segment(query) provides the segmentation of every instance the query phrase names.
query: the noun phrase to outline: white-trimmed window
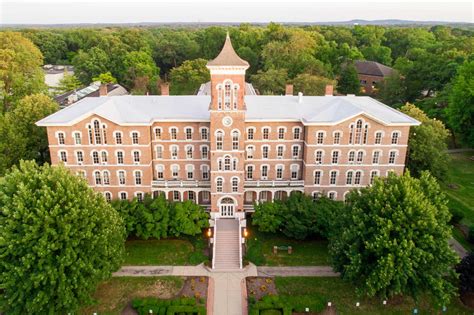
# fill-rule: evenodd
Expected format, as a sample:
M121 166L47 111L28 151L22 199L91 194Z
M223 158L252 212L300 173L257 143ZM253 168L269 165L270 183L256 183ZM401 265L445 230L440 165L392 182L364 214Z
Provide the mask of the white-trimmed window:
M368 128L369 128L368 124L365 124L364 127L363 143L363 144L367 144L368 136Z
M204 201L208 202L210 199L210 192L208 191L202 191L202 201Z
M338 164L339 160L339 151L334 151L332 152L332 156L331 163L334 164Z
M337 145L340 144L341 136L341 132L337 131L338 132L334 132L333 137L333 144Z
M321 183L322 171L316 170L314 173L314 184L316 185L320 185Z
M321 194L321 193L317 191L316 191L312 193L312 198L313 202L316 202L319 198L320 200Z
M140 151L133 151L133 160L135 164L136 162L136 164L140 163Z
M223 93L223 89L221 84L219 84L218 86L217 84L218 96L218 110L222 110L222 105Z
M177 179L179 176L179 166L177 165L172 165L171 168L171 174L174 179Z
M59 153L60 159L62 162L67 163L67 152L65 151L60 151Z
M64 145L65 143L65 136L64 132L59 132L57 133L58 143L60 145Z
M348 171L346 174L346 185L352 185L353 177L353 171Z
M177 159L178 157L178 151L179 149L177 145L173 145L171 146L170 147L171 155L172 159Z
M115 142L118 146L119 145L123 143L122 140L123 136L122 138L122 132L118 131L116 131L115 134Z
M209 150L208 146L201 146L201 159L208 159L209 157L208 152L209 154Z
M276 168L276 179L278 179L278 180L283 178L283 165L277 165Z
M270 128L266 127L262 129L262 137L264 140L268 140L269 138Z
M285 146L283 145L278 145L277 148L277 158L281 158L279 159L283 158L284 154L284 152Z
M101 160L102 164L106 164L108 161L108 155L107 151L101 151Z
M389 154L389 159L388 164L395 164L396 157L397 153L397 151L390 151Z
M124 164L124 152L122 151L117 151L116 154L117 160L117 164Z
M162 165L158 165L157 167L156 165L157 179L162 180L160 179L164 179L164 166Z
M383 135L382 131L377 131L375 134L375 144L381 144Z
M296 140L300 140L301 136L301 129L299 127L295 127L294 129L293 127L293 139Z
M78 170L76 173L76 175L84 179L86 179L86 171L82 170Z
M193 130L191 127L189 127L185 128L186 141L187 140L192 140Z
M221 132L220 130L216 132L216 149L218 150L222 150L223 148L223 135L224 137L222 130Z
M247 139L249 140L253 140L254 138L255 128L248 128L247 131Z
M135 185L141 185L142 183L142 172L137 170L135 172L134 170Z
M357 171L355 172L354 183L356 185L360 185L361 183L362 173L361 171Z
M370 184L373 184L375 180L376 179L374 178L379 176L379 174L378 170L372 170L370 174Z
M355 151L349 151L348 156L348 162L350 163L354 163L355 161Z
M159 145L157 146L156 147L156 159L162 159L163 157L163 146Z
M123 170L119 171L118 172L119 185L125 185L126 183L126 175L125 171L121 171Z
M180 201L180 192L178 191L173 191L173 201Z
M361 144L362 136L362 127L363 123L361 119L360 119L356 121L355 139L355 144Z
M364 151L358 151L357 154L357 163L360 164L363 162Z
M143 192L136 192L135 195L137 199L138 202L142 202L144 198L144 196Z
M222 192L223 190L223 182L224 182L222 177L218 177L216 180L216 191L218 192Z
M191 145L187 145L185 151L186 149L186 159L193 159L193 155L194 147Z
M235 130L232 133L232 150L239 150L239 132Z
M317 132L316 136L317 140L317 144L323 144L324 142L324 132L322 131L318 131L320 132Z
M76 158L77 164L82 164L84 161L84 156L83 151L76 151Z
M239 88L238 84L234 84L233 87L233 109L236 110L237 110L238 96L238 92Z
M298 179L299 177L299 165L295 164L292 164L290 170L291 168L291 179L294 180Z
M201 140L208 140L209 136L208 138L208 129L206 128L201 128L200 131L201 136Z
M253 172L254 168L253 165L248 165L247 168L246 176L248 180L252 180L253 178Z
M372 163L375 164L379 164L380 156L380 151L375 151L373 152Z
M188 191L187 193L188 197L187 199L194 202L196 201L195 192L193 191Z
M278 127L278 139L282 140L285 139L285 129L284 127L280 127L279 129Z
M95 185L101 185L102 183L101 175L100 171L95 171L94 173L94 177Z
M354 132L354 124L352 124L354 123L350 124L349 129L349 144L353 144L354 140L353 142Z
M170 129L170 137L172 140L176 140L177 139L177 135L178 131L177 128L173 127L171 128Z
M155 140L160 140L162 137L162 128L156 127L154 130Z
M293 159L297 159L299 157L300 147L298 145L294 145L292 148L292 155Z
M230 110L231 100L231 83L230 81L226 81L224 84L224 104L225 110Z
M93 151L92 154L93 164L98 164L100 163L99 154L97 151Z
M121 200L126 200L128 199L127 194L127 192L120 192L119 195Z
M267 145L263 145L262 148L262 159L268 159L269 153L269 146Z
M321 150L317 150L315 153L315 160L316 164L320 164L322 163L323 151Z
M107 202L111 202L112 200L112 194L109 192L105 192L104 195L104 197Z
M109 171L105 170L104 172L103 170L103 184L106 185L110 185L110 175Z
M201 166L202 178L204 180L209 180L209 166L207 165L203 165Z
M328 192L328 198L331 200L335 200L337 196L337 193L333 191L329 191L331 192Z
M232 192L238 192L239 185L239 181L238 177L233 177L232 180Z
M82 143L82 137L80 132L74 132L73 136L74 138L74 143L77 145L81 145Z
M394 145L398 144L400 135L400 132L396 131L394 131L393 133L392 131L391 144Z
M224 170L226 171L230 171L231 169L231 159L230 155L226 155L225 157L224 155Z
M330 174L330 183L328 184L332 185L336 185L337 177L337 171L331 171Z
M194 179L194 166L192 165L186 165L186 175L188 180L190 180Z
M266 180L268 177L268 165L262 165L261 168L261 176L263 180Z
M132 140L132 144L139 144L139 133L135 131L136 132L132 132L131 134Z
M247 146L247 151L246 149L247 155L247 159L253 159L254 155L255 147L253 146Z

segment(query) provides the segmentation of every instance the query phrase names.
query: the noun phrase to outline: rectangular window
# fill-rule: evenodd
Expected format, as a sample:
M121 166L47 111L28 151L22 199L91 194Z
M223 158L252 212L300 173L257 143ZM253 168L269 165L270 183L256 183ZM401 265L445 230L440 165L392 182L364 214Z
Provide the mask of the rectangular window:
M202 148L201 146L201 158L204 159L208 159L208 148L207 146L203 146Z
M161 133L162 135L161 131L161 128L155 128L155 139L157 140L161 139Z
M248 129L247 132L247 139L249 140L253 140L254 138L254 129Z
M254 148L253 146L249 146L247 149L247 159L253 159L254 153Z
M328 198L331 200L335 200L336 196L336 193L334 192L329 192L328 194Z
M178 155L178 147L176 146L172 146L171 149L171 153L172 159L177 159Z
M336 183L337 175L337 171L331 171L330 176L330 185L335 185Z
M324 132L318 132L317 135L317 144L323 144L324 138Z
M123 171L119 171L118 174L119 180L119 184L121 185L125 185L126 181L125 172Z
M205 201L209 201L210 199L210 195L209 191L202 191L202 200Z
M115 133L115 138L116 144L122 144L122 133L118 132Z
M206 128L202 128L201 131L201 139L204 140L208 140L208 129Z
M209 178L209 168L206 166L202 168L202 176L203 180L208 180Z
M269 128L263 128L263 139L268 140L269 138Z
M82 141L81 136L81 134L77 132L75 133L74 134L74 140L76 145L81 145Z
M340 132L335 132L334 135L334 142L332 143L336 144L340 144Z
M186 148L186 158L188 159L192 159L193 157L193 148L190 146Z
M172 176L173 178L177 178L179 175L179 168L177 166L173 166L172 169Z
M263 165L262 168L262 179L267 179L268 175L268 167L267 165Z
M379 164L380 152L378 151L374 151L373 154L373 158L372 163L375 164Z
M192 129L190 128L186 128L186 140L192 140Z
M299 157L299 148L298 146L294 146L292 149L292 156L295 160L296 159Z
M173 191L173 200L176 201L180 201L180 195L179 191Z
M177 129L175 128L171 128L170 132L171 136L172 141L173 140L176 140L177 138Z
M137 132L133 132L132 135L132 144L138 144L139 142L139 137Z
M321 164L322 163L322 159L323 151L319 150L320 151L316 151L315 156L315 161L317 164Z
M60 154L60 158L62 162L66 163L67 161L67 153L65 151L61 151Z
M282 179L283 177L283 167L281 166L277 166L276 173L276 178L278 179Z
M298 140L300 139L300 135L301 131L300 128L294 128L293 133L293 138L294 140Z
M134 163L139 163L140 161L140 152L138 151L134 151L133 153Z
M279 158L283 158L284 152L284 146L278 146L277 149L277 157Z
M285 137L285 129L283 128L279 128L278 133L278 139L283 140Z
M127 198L127 193L125 192L121 192L120 195L120 199L122 200L126 200Z
M77 158L77 162L78 164L82 164L84 160L83 157L83 153L82 151L78 151L76 154Z
M142 181L141 172L137 171L135 173L135 185L141 185L142 183Z
M247 179L252 180L253 178L253 166L248 166L247 169Z
M390 151L389 158L389 164L395 164L396 152L394 151Z
M117 151L117 164L123 164L124 162L124 156L123 152L119 151L118 153Z
M264 159L268 159L269 149L269 147L267 146L263 146L262 149L262 158Z
M62 133L58 133L58 142L60 145L64 145L65 143L65 138L64 133L60 132Z
M382 134L381 132L377 132L375 135L375 144L381 144Z
M316 185L320 185L321 181L321 171L315 171L314 176L314 184Z
M216 149L218 150L222 150L223 148L223 134L222 132L218 132L216 135Z
M143 200L143 194L144 193L138 192L136 193L137 201L142 202Z

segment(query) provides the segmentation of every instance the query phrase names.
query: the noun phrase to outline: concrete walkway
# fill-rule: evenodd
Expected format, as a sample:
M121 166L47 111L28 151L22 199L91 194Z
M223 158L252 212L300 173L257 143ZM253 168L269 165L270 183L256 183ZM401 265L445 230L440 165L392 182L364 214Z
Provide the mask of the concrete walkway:
M319 266L297 267L265 267L257 267L258 276L276 276L285 277L296 276L319 277L335 277L339 276L339 273L333 271L332 267L328 266Z

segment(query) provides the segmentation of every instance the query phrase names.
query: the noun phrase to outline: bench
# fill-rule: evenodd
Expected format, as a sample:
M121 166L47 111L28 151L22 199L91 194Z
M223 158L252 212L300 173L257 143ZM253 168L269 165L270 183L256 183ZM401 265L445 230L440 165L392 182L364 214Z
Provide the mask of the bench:
M292 246L273 246L273 254L277 254L278 252L278 250L288 251L288 254L292 254Z

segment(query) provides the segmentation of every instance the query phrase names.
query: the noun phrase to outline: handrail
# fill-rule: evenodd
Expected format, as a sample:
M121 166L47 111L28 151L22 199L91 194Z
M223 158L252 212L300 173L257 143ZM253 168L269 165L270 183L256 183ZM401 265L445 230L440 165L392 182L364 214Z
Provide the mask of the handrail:
M217 234L217 219L214 219L214 228L213 245L213 252L212 265L212 269L216 268L215 267L216 252Z
M237 219L239 223L239 264L241 270L242 268L242 245L241 226L241 222L240 218L237 218Z

